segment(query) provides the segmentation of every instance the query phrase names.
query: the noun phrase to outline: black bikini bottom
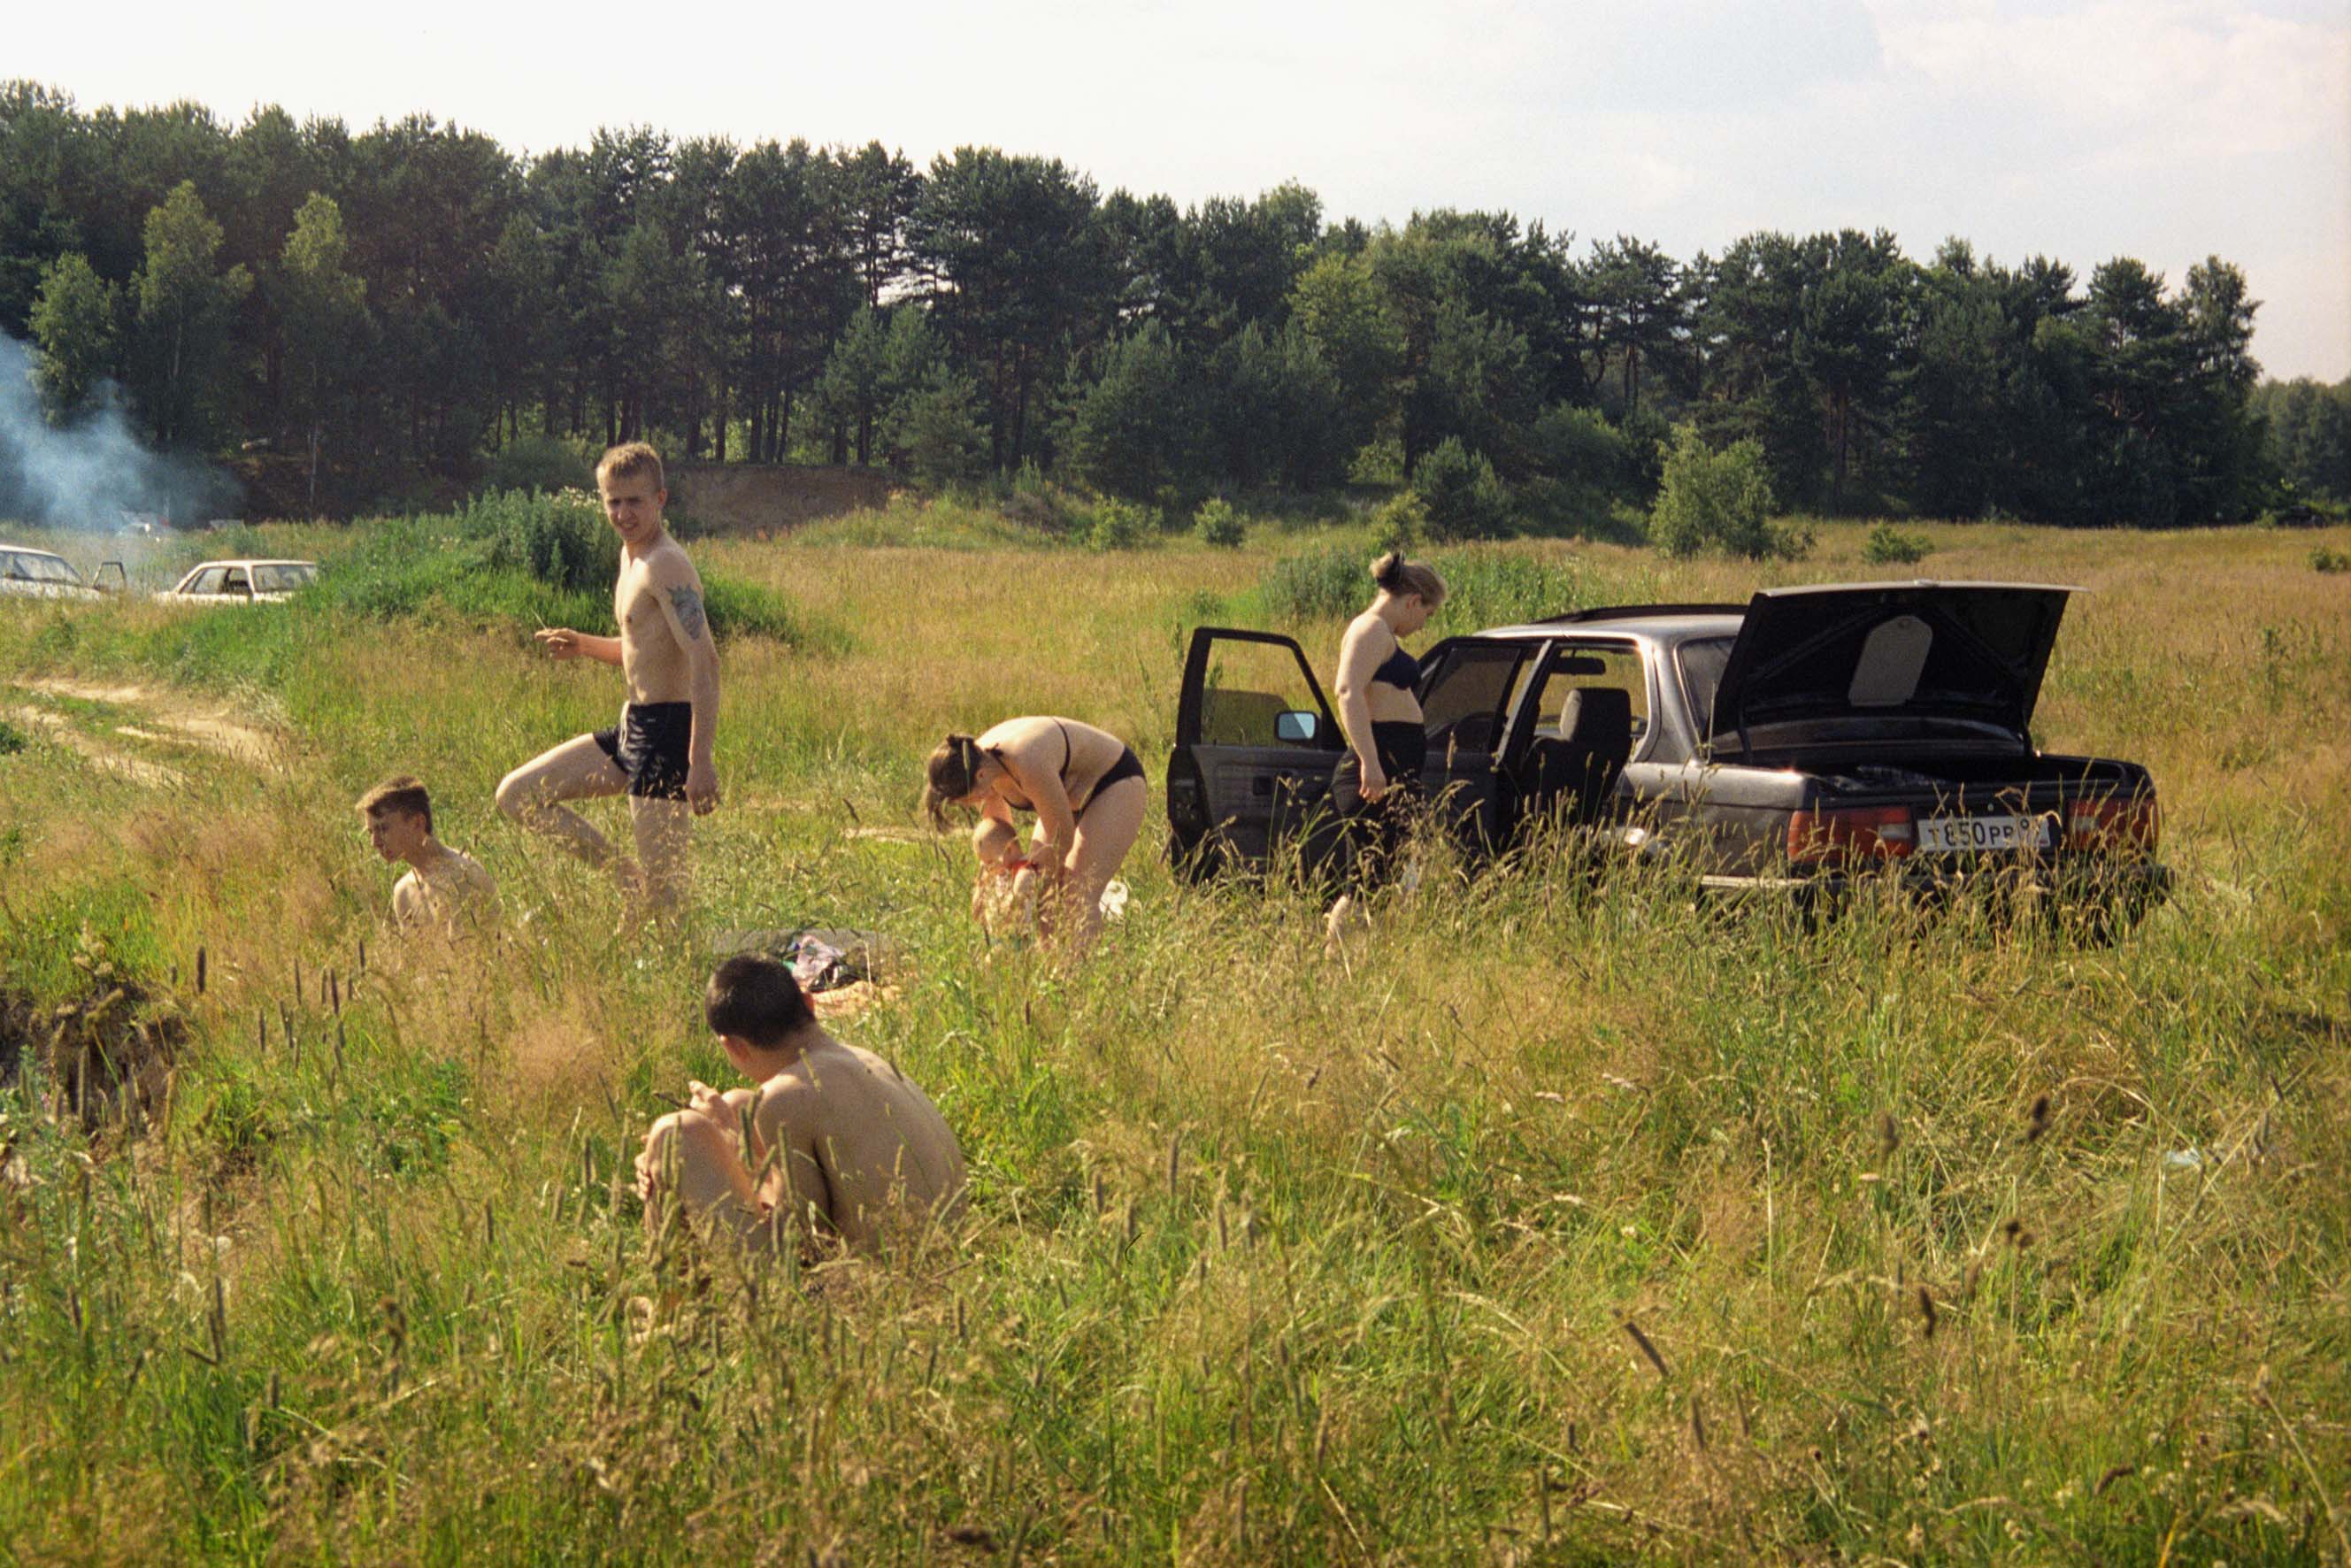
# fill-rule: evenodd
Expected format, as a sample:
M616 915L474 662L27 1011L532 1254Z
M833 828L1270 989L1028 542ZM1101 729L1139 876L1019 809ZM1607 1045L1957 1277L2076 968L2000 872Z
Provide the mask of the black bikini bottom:
M1130 747L1123 747L1120 758L1097 780L1083 803L1072 808L1072 817L1081 815L1084 810L1112 787L1128 779L1143 779L1146 777L1144 768Z

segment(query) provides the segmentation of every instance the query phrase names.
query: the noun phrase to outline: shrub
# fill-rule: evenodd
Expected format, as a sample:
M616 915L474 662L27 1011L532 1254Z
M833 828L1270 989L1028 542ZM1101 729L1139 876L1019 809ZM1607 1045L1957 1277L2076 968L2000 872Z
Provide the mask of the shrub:
M1603 596L1572 560L1553 564L1514 551L1484 550L1438 558L1434 563L1447 583L1447 596L1439 612L1440 629L1470 630L1493 625L1526 622L1589 606Z
M1514 531L1509 495L1484 454L1470 451L1456 437L1448 437L1419 461L1410 486L1426 509L1426 533L1431 540L1448 541L1499 538Z
M1529 455L1534 472L1568 485L1608 494L1629 485L1632 478L1632 455L1625 435L1598 411L1560 403L1548 408L1533 423L1529 436Z
M2351 569L2351 556L2322 546L2314 549L2308 559L2312 570L2322 574L2337 574Z
M1376 438L1361 447L1350 461L1347 475L1348 483L1362 485L1394 485L1402 483L1404 476L1403 450L1399 441L1393 435Z
M521 569L537 581L567 592L587 592L609 587L619 569L619 539L604 518L600 504L585 492L574 489L538 495L512 491L475 498L456 517L459 531L465 536L488 539L488 565Z
M552 497L499 497L472 506L457 515L380 521L367 526L357 543L340 554L298 606L378 620L441 615L476 624L510 626L525 635L537 625L609 626L611 584L617 567L617 539L603 561L581 577L582 517L611 538L610 528L575 491L569 516L548 506ZM762 635L803 647L839 645L839 630L810 622L772 589L721 575L705 573L704 591L707 621L716 636ZM238 620L225 616L205 618L198 628Z
M1105 497L1094 505L1092 523L1085 537L1090 549L1103 552L1135 549L1158 529L1160 517L1154 508L1113 497Z
M0 757L24 751L29 743L25 732L5 719L0 719Z
M1378 551L1408 550L1426 534L1428 511L1419 497L1411 490L1399 491L1372 513L1374 545Z
M507 444L486 461L481 490L486 495L507 492L551 492L581 486L592 473L598 456L580 443L549 435L522 437Z
M1262 612L1269 619L1296 621L1352 614L1369 602L1373 591L1367 563L1359 551L1328 546L1321 549L1276 560L1259 581L1256 592Z
M1218 549L1238 549L1246 540L1246 523L1229 502L1221 497L1212 497L1201 504L1194 517L1195 532L1204 544Z
M1594 581L1574 559L1544 560L1513 549L1487 549L1437 555L1429 561L1446 580L1448 593L1436 621L1439 629L1462 630L1534 619L1628 596L1635 600L1656 597L1659 590L1648 580ZM1362 551L1343 547L1329 547L1276 560L1253 590L1254 607L1267 621L1295 622L1351 616L1369 603L1374 591Z
M1659 550L1669 557L1686 558L1708 549L1748 559L1800 559L1812 544L1810 533L1771 521L1773 502L1762 448L1752 439L1741 439L1719 454L1709 449L1693 424L1677 426L1675 444L1665 464L1661 487L1652 515L1651 537Z
M1067 491L1046 477L1034 461L1025 459L1012 478L1000 507L1005 517L1013 522L1050 535L1065 536L1077 530L1081 520Z
M1936 548L1924 536L1902 532L1889 524L1881 523L1872 528L1864 544L1861 556L1865 561L1873 564L1913 563L1924 559Z

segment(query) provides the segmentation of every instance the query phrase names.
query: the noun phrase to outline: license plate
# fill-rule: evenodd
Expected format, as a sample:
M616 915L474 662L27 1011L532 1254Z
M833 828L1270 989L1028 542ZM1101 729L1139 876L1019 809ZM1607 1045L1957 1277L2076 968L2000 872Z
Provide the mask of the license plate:
M1928 852L1995 852L2049 847L2051 841L2050 821L2044 816L1999 815L1925 819L1917 823L1918 850Z

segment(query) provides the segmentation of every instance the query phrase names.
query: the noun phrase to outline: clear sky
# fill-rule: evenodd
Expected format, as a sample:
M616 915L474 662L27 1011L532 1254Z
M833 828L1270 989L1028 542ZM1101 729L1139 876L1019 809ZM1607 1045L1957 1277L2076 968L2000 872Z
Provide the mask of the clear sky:
M599 125L652 124L679 134L891 145L920 162L965 142L1057 156L1101 184L1193 201L1298 180L1320 193L1327 216L1399 221L1427 205L1502 208L1586 240L1630 233L1686 259L1752 231L1890 227L1919 259L1953 234L2004 263L2043 253L2087 272L2112 256L2136 256L2177 285L2191 264L2215 254L2241 267L2262 305L2254 350L2272 375L2351 376L2351 0L1423 0L950 3L543 5L489 0L344 5L289 0L129 1L108 8L25 7L0 45L0 71L68 90L84 110L195 99L234 121L259 103L365 125L417 110L488 132L517 152L584 143Z

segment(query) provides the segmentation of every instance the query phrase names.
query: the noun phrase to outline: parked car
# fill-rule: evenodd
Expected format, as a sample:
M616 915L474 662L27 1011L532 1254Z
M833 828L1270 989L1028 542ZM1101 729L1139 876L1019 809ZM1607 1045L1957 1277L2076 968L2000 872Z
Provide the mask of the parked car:
M312 560L230 559L205 562L191 570L172 589L157 596L161 601L213 604L283 601L317 578L318 567Z
M50 551L18 545L0 544L0 596L54 599L95 599L100 596L65 559Z
M1445 640L1425 653L1419 693L1430 743L1423 783L1449 828L1478 855L1510 848L1536 822L1567 821L1619 855L1685 855L1708 892L1781 890L1810 903L1865 872L1942 889L1988 874L2137 915L2165 891L2156 789L2146 768L2129 761L2040 752L2028 728L2070 589L2040 584L1916 582L1797 587L1760 591L1745 605L1663 604L1596 609ZM1343 741L1322 687L1294 641L1270 633L1202 627L1189 647L1166 789L1175 861L1194 875L1262 865L1274 854L1319 855L1331 771Z

